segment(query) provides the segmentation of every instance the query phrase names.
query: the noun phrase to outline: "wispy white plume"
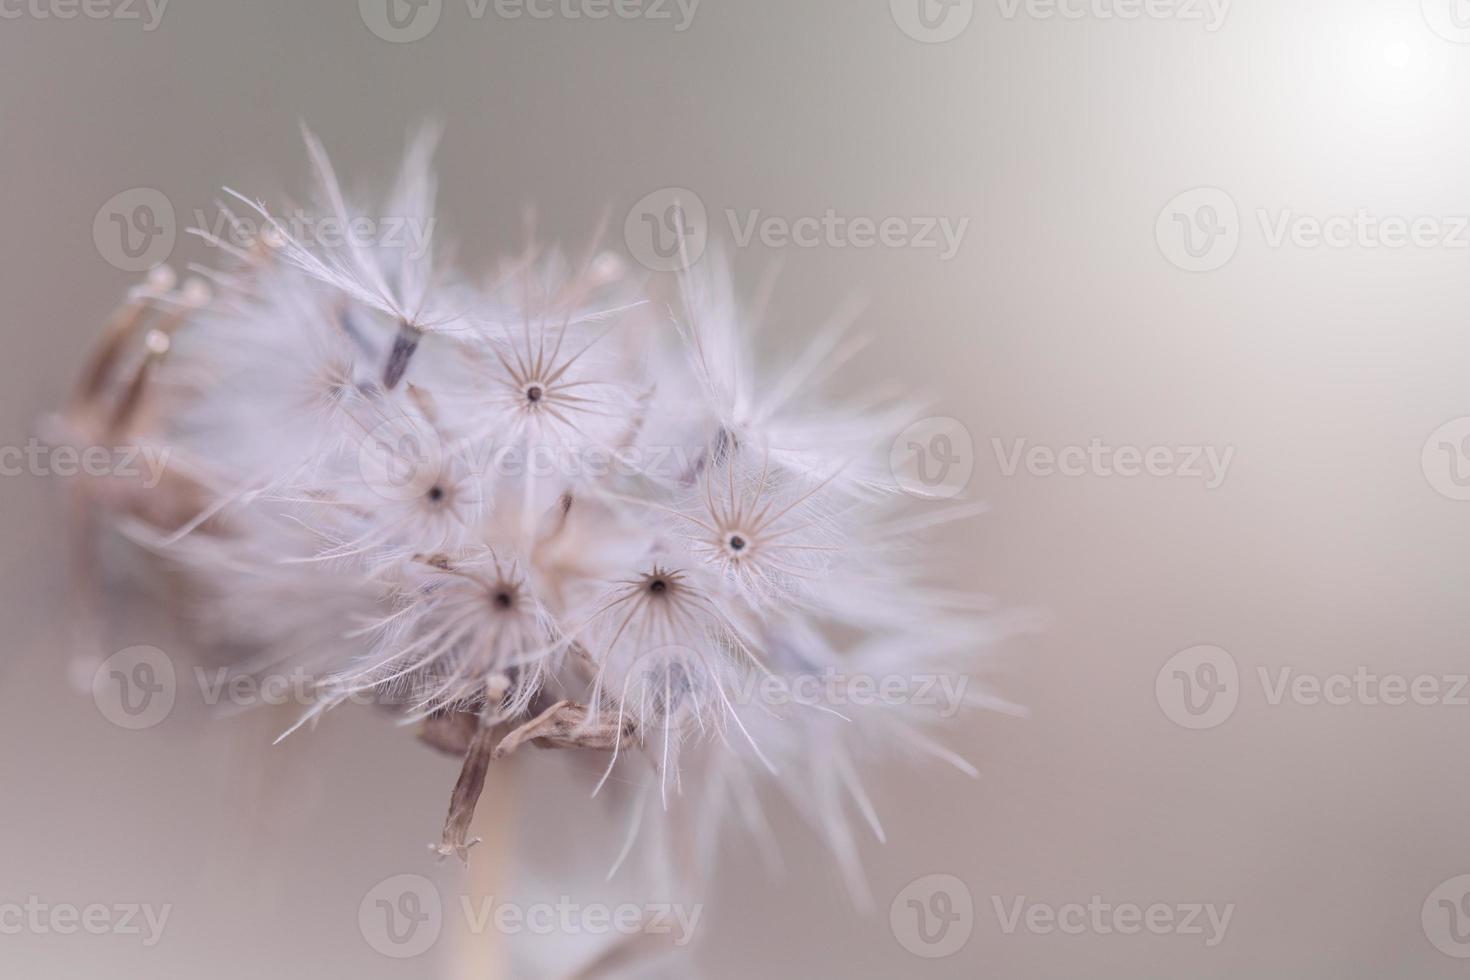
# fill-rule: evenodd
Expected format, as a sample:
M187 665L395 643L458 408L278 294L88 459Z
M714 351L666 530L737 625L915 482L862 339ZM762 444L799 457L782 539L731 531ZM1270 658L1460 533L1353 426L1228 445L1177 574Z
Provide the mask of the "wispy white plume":
M84 391L84 408L115 400L102 429L170 448L167 508L136 495L114 510L124 531L192 582L190 616L201 642L232 650L240 671L308 668L321 690L302 718L317 723L332 706L371 696L466 760L441 852L460 854L485 765L527 743L604 753L587 792L624 801L629 843L615 863L661 839L689 835L712 855L720 826L739 825L764 838L763 787L777 787L834 847L856 896L864 894L854 819L882 840L880 808L860 774L880 757L916 753L969 769L932 731L963 705L1011 708L979 687L986 652L1004 629L982 600L934 586L928 544L934 527L978 512L907 497L889 468L888 448L919 407L896 391L874 390L843 404L827 394L829 378L863 346L851 333L855 307L805 331L811 345L765 371L751 341L766 300L743 309L717 248L680 279L677 303L663 303L616 258L593 247L580 261L533 249L482 282L454 273L434 235L433 130L411 140L396 185L374 208L349 201L319 140L305 134L322 214L344 229L413 226L423 238L314 241L244 194L224 211L230 230L262 221L258 236L201 234L226 255L211 297L158 273L133 300ZM148 307L166 320L130 381L120 352Z

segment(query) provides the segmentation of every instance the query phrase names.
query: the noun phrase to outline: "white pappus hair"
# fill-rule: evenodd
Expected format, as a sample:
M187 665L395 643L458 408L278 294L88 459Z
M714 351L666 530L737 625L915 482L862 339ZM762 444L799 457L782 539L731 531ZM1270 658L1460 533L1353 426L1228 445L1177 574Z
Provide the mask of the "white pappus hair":
M862 346L850 336L850 309L814 331L811 345L768 375L753 354L754 316L737 304L727 262L714 249L675 282L677 300L658 303L660 286L595 246L578 260L533 246L482 278L455 272L434 235L433 130L410 141L396 185L375 209L348 200L318 139L306 134L321 213L346 230L384 220L416 222L423 241L319 241L279 220L264 203L231 192L227 235L198 232L228 260L181 287L161 270L129 300L65 416L77 441L118 435L169 447L168 478L150 492L108 490L106 515L129 537L190 582L198 642L234 651L239 671L306 666L323 692L300 719L315 723L331 707L366 694L417 726L428 742L466 758L439 851L462 854L485 767L526 743L604 753L596 790L628 808L628 853L648 813L666 835L689 834L710 854L719 828L733 821L764 835L760 788L772 784L833 843L855 894L863 893L851 813L883 837L877 809L858 776L865 761L910 750L970 769L931 734L941 715L910 698L855 705L831 696L836 679L942 676L957 682L964 703L1011 708L968 683L1005 627L984 602L932 583L925 532L977 510L912 500L888 467L889 445L922 407L880 390L840 403L824 393L827 378Z

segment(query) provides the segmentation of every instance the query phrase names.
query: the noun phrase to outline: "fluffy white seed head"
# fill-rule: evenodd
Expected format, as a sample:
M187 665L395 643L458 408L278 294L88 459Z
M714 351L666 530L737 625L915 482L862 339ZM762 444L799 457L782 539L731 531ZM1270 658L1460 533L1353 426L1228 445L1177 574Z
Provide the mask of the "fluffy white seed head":
M480 284L452 272L431 235L412 249L377 241L314 242L291 230L262 203L235 195L265 226L254 240L228 242L204 233L231 256L210 297L158 270L134 301L184 311L155 350L150 405L129 417L136 436L174 448L171 471L189 487L187 517L170 522L135 515L128 530L194 580L201 639L248 653L241 670L306 665L328 692L309 714L369 694L415 720L473 713L481 730L516 731L545 745L594 745L608 752L606 773L658 796L665 818L719 826L728 800L751 830L764 826L754 802L760 785L772 779L832 840L850 869L857 857L845 814L854 806L877 831L876 811L856 776L864 761L892 750L916 750L961 763L924 732L936 718L917 704L850 704L806 682L818 677L916 678L927 672L968 683L975 653L996 634L982 605L929 584L923 530L971 511L907 510L886 462L889 442L912 417L913 403L876 394L841 405L823 396L828 376L857 350L846 313L815 329L811 347L763 373L751 348L753 315L739 308L726 264L713 252L681 280L679 303L660 309L620 261L594 249L580 262L531 250ZM375 207L349 202L319 141L307 134L322 213L347 228L364 216L434 228L431 132L410 143L398 183ZM977 688L962 700L987 703Z

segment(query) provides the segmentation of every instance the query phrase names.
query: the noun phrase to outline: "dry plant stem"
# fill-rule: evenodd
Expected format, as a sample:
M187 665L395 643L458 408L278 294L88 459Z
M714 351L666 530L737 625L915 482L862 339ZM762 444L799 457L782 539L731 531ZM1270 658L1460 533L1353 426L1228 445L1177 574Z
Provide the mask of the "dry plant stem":
M611 750L637 734L632 722L590 721L587 707L568 701L559 701L534 718L508 732L502 715L487 705L478 716L467 712L447 712L428 718L420 728L419 738L441 751L463 757L461 770L454 788L440 843L433 850L443 858L454 854L467 863L469 850L479 841L471 835L471 826L492 761L502 760L527 741L544 748ZM491 692L492 703L498 703L506 691L504 687Z
M631 721L603 720L591 720L591 714L587 706L564 700L552 705L535 718L512 731L494 748L494 759L502 759L527 741L546 748L562 748L608 750L615 748L621 741L636 736L636 730Z
M132 298L111 316L101 338L94 344L80 379L61 414L70 438L83 445L109 447L136 438L134 431L148 398L153 371L168 354L173 333L181 327L196 298L160 315L155 311L149 297ZM70 599L78 607L74 618L87 648L102 648L103 595L98 572L99 541L104 532L103 512L129 515L162 532L184 525L204 506L202 489L172 467L166 467L160 484L151 492L132 480L116 477L87 481L75 496L70 549L75 589ZM129 351L142 338L144 354L127 376L122 375Z
M88 406L99 397L110 380L124 347L133 337L146 313L146 304L140 300L133 300L118 310L108 322L102 338L93 348L71 400L70 412L74 412Z
M480 841L470 834L471 824L483 792L494 747L499 737L494 725L482 724L478 726L466 752L461 771L454 788L441 842L436 851L442 858L454 854L467 863L470 848Z
M486 897L504 894L509 883L513 812L512 788L515 766L502 764L486 772L481 804L474 812L468 831L482 842L475 849L467 871L467 893L475 903ZM508 951L504 937L493 928L476 932L464 927L457 935L451 975L457 980L501 980L510 976Z

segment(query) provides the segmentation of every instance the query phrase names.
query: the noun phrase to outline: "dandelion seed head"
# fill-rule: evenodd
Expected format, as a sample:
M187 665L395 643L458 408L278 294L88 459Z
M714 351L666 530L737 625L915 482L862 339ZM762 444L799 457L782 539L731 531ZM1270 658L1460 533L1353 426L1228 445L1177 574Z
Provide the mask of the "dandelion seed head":
M364 696L421 723L469 719L462 729L495 740L492 751L465 752L467 768L531 744L605 753L598 791L616 774L617 798L634 800L632 824L692 824L704 839L731 822L765 835L758 788L774 784L827 836L860 891L851 809L882 834L857 772L871 760L912 750L961 765L930 733L945 721L915 704L849 705L787 696L828 674L970 676L976 653L1002 636L984 603L933 584L924 528L970 515L962 509L909 518L887 463L888 442L912 419L913 401L877 389L842 402L828 392L831 374L858 351L851 309L804 330L811 346L761 362L752 339L769 291L742 305L717 247L682 277L674 304L652 302L650 288L596 241L580 258L531 245L484 277L456 273L435 221L435 130L410 142L398 180L381 200L349 200L319 140L306 134L320 215L348 228L356 220L402 223L423 234L409 243L313 240L260 201L232 192L218 228L197 231L228 257L204 282L158 268L131 294L68 415L82 432L114 431L171 450L161 499L118 493L108 505L123 532L192 585L187 616L202 644L234 653L237 670L308 669L323 693L303 722ZM445 854L467 846L446 830Z

